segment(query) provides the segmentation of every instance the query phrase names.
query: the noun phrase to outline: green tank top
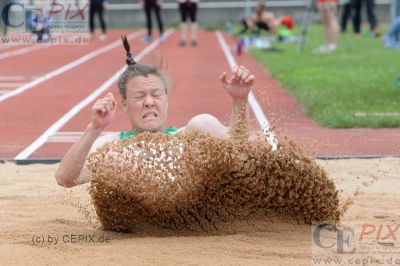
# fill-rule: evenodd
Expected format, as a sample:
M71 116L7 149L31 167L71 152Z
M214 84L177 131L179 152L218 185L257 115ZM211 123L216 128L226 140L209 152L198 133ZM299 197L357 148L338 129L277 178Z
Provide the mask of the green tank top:
M119 135L120 139L128 139L132 137L132 136L137 138L138 134L137 132L127 131L121 131ZM166 135L172 135L176 133L178 129L174 126L172 126L163 129L163 133Z

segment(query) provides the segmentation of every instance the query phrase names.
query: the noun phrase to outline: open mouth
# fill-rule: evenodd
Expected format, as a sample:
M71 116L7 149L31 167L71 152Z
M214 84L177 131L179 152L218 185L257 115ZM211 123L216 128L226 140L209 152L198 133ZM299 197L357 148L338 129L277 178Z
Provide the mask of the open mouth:
M153 118L158 117L158 114L154 112L148 112L144 114L142 118L145 118L143 119L148 118Z

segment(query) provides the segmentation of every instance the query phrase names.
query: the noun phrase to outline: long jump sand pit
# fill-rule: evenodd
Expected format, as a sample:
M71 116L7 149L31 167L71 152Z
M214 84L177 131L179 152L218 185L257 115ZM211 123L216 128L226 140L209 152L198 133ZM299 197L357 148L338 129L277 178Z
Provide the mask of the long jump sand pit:
M102 230L98 221L93 218L93 209L88 184L70 189L63 189L56 184L54 175L58 165L45 165L41 164L19 165L8 162L0 165L0 202L1 206L0 233L0 257L3 264L16 265L56 264L125 265L310 265L312 244L311 225L276 214L268 213L261 216L242 220L232 220L206 232L185 230L179 231L173 228L161 229L154 227L129 233ZM316 164L322 167L341 192L342 201L352 197L353 202L343 216L344 220L364 220L376 224L400 222L400 193L399 179L400 159L396 158L374 159L315 160Z

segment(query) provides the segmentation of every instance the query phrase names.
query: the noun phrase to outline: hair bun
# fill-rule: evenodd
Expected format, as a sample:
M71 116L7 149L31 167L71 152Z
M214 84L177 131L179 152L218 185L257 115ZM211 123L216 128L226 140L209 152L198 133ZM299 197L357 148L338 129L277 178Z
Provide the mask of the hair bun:
M133 59L132 54L130 51L130 46L128 41L126 35L121 35L121 37L125 51L126 51L126 61L127 65L134 65L138 63Z

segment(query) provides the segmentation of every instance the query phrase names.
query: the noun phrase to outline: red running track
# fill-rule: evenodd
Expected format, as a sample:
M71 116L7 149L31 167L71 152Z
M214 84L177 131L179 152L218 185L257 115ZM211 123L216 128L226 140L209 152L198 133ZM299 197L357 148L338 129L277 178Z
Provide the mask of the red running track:
M0 103L0 112L1 118L0 159L12 159L36 140L52 125L74 106L85 98L123 66L124 56L122 47L110 51L60 75L38 85L30 90L8 99ZM253 90L255 95L267 117L273 120L280 140L287 136L293 139L311 155L340 157L345 156L399 156L400 143L398 139L400 129L344 129L336 130L323 128L306 116L295 99L282 89L276 81L270 77L264 68L247 53L235 58L238 63L246 66L256 74L257 81ZM202 113L211 113L227 125L230 117L230 100L223 90L218 80L219 73L229 69L227 61L214 32L201 32L199 37L200 43L198 47L178 47L179 33L174 33L163 43L158 46L141 61L158 63L162 58L176 88L170 97L168 125L184 126L192 116ZM96 41L87 46L51 47L0 61L2 71L1 75L26 75L39 76L74 60L117 39L121 32L112 31L107 42ZM88 122L91 102L63 126L41 146L33 152L27 159L60 159L71 144L85 128ZM117 131L129 129L129 123L119 108L115 120L105 131ZM145 44L135 41L133 47L136 54L145 48ZM259 130L258 122L252 117L251 122L253 131ZM109 89L120 100L115 82ZM227 35L223 35L231 47L235 41ZM3 73L4 68L8 69Z

